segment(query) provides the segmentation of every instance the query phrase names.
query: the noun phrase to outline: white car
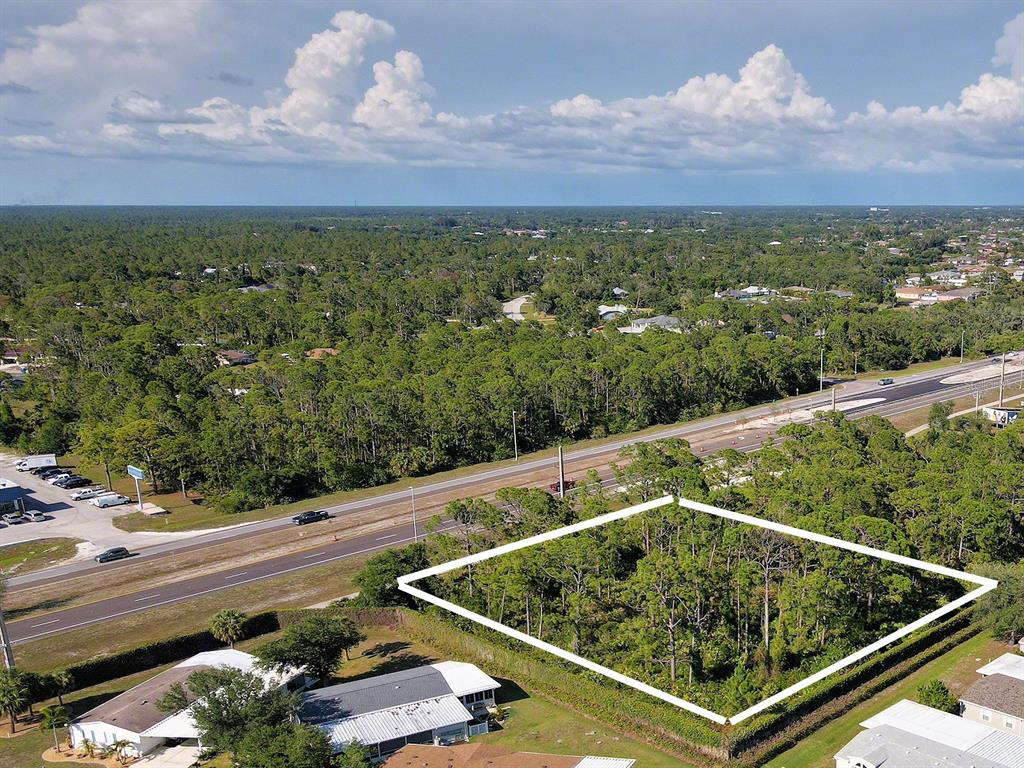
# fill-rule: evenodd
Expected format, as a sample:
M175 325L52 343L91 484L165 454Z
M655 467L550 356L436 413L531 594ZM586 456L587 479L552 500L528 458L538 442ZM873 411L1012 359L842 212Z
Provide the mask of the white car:
M26 516L20 512L6 513L2 516L2 520L9 525L13 525L25 522Z
M56 483L57 481L65 479L71 476L70 473L59 473L47 478L45 481L52 485Z
M76 501L87 500L111 492L102 487L96 487L94 488L83 488L73 491L70 495L71 500Z
M90 499L86 502L99 508L103 508L123 505L130 502L131 498L115 493L101 495Z
M46 515L39 511L34 510L24 513L24 517L27 521L32 522L42 522L47 519Z

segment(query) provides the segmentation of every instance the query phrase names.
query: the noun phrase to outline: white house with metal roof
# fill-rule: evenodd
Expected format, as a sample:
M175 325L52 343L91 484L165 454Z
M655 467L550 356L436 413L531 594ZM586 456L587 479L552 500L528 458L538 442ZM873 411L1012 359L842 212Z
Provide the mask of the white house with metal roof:
M908 700L902 700L860 724L865 729L835 754L836 768L968 768L1024 768L1024 740L1008 735L986 725L965 720L955 715L937 710Z
M69 735L75 748L81 748L86 741L101 749L122 740L131 744L129 752L137 756L149 754L168 742L182 742L200 751L199 734L188 708L172 713L161 711L156 704L176 683L184 683L194 672L212 669L234 669L259 675L268 686L298 690L305 687L307 681L302 670L294 669L282 674L265 670L257 666L257 657L232 649L225 649L199 653L138 685L104 702L76 719L69 727Z
M298 715L299 721L317 726L326 732L338 753L354 742L370 749L375 757L387 755L410 743L443 745L467 741L470 736L488 732L488 709L495 707L495 695L500 684L473 665L450 661L354 681L307 692L303 696Z

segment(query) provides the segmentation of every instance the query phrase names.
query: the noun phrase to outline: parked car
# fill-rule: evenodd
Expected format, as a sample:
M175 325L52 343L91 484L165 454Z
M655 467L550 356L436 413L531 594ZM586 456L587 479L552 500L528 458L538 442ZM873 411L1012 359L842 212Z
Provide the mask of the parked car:
M52 485L56 484L57 482L73 476L71 473L66 472L62 472L50 476L46 478L46 482Z
M90 481L86 478L76 475L72 475L71 477L56 481L54 485L66 490L71 490L89 485Z
M296 525L302 525L319 521L329 519L330 515L326 510L319 510L315 511L305 511L293 517L292 520Z
M7 513L2 516L2 520L9 525L19 524L20 523L25 522L25 515L20 512L10 512L12 513Z
M81 501L90 499L109 492L106 488L100 487L89 487L76 490L70 495L71 500L76 501Z
M48 467L44 468L39 468L39 470L32 470L32 473L44 480L54 476L65 472L65 470L58 467Z
M893 384L894 380L891 378L883 378L878 381L878 386L887 386Z
M110 493L94 497L88 500L88 503L100 508L104 508L122 505L130 502L131 498L115 493Z
M33 510L25 513L24 514L25 519L30 522L42 522L46 520L47 516L43 513L39 511Z
M565 479L564 484L565 490L568 491L576 487L576 482L572 479ZM557 481L549 485L549 490L553 493L559 493L560 489L559 482Z
M132 553L125 547L114 547L103 552L94 557L94 560L98 563L104 563L116 560L127 558L132 556Z

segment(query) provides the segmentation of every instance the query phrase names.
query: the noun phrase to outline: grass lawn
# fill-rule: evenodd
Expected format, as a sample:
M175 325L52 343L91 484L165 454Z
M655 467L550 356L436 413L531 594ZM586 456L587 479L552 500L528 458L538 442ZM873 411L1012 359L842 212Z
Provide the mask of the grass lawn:
M644 743L632 739L578 715L573 711L524 692L525 698L519 698L507 704L510 708L510 715L503 724L502 730L479 738L485 741L511 750L560 754L635 758L638 768L693 768L692 764L681 762L679 758L662 752ZM499 702L506 706L500 695Z
M858 724L902 699L916 700L916 690L924 682L937 678L946 683L954 695L958 695L977 677L974 670L1008 650L1006 644L995 641L986 633L982 633L935 659L894 685L827 724L778 757L767 763L765 768L834 768L834 754L863 729Z
M76 545L81 540L72 538L48 538L27 542L0 546L0 571L9 576L25 573L49 567L76 555Z

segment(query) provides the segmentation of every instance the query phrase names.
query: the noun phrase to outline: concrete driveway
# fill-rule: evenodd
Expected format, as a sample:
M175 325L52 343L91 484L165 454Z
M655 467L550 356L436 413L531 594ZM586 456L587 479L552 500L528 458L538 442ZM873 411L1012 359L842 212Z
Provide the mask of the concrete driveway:
M198 762L200 747L180 745L171 747L158 748L138 761L133 765L147 768L188 768Z

